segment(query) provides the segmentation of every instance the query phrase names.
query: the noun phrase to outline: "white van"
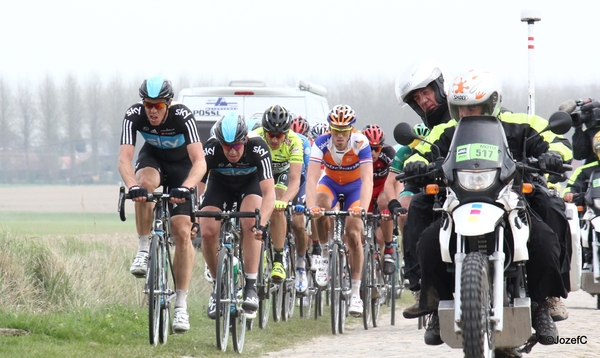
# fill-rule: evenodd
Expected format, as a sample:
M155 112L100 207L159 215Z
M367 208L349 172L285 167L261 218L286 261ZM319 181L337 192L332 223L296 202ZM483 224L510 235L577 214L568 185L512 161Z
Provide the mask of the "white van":
M326 117L330 109L326 97L327 91L324 87L308 82L300 81L297 88L282 85L276 86L267 86L265 82L259 81L230 81L229 86L219 87L207 87L185 88L179 92L177 100L192 110L197 122L198 130L203 142L209 138L209 131L216 121L232 110L245 117L248 123L253 123L257 120L260 121L265 110L274 105L279 104L295 114L300 115L308 120L311 125L317 122L326 122Z

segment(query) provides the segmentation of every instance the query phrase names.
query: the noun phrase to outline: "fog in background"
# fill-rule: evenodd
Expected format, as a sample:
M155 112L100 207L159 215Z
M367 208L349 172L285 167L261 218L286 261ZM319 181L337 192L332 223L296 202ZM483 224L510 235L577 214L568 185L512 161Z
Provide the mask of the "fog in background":
M171 79L177 91L188 86L226 85L230 80L263 80L270 84L285 84L295 87L301 79L327 87L329 105L348 104L356 110L359 129L370 123L379 123L386 131L388 144L395 144L391 134L399 121L416 123L419 119L409 107L399 105L394 94L395 77L412 63L431 58L445 66L450 77L472 67L487 68L502 80L504 91L504 106L516 112L527 112L528 26L520 20L520 10L531 7L540 9L542 20L535 24L534 68L536 84L536 113L546 118L565 100L600 96L600 71L591 44L600 2L591 0L564 2L555 0L507 1L460 1L424 0L417 2L375 0L367 3L354 1L201 1L109 0L98 2L23 0L8 4L0 14L0 32L4 41L0 71L0 183L118 183L120 178L116 170L121 124L126 108L138 100L138 88L144 78L159 74Z

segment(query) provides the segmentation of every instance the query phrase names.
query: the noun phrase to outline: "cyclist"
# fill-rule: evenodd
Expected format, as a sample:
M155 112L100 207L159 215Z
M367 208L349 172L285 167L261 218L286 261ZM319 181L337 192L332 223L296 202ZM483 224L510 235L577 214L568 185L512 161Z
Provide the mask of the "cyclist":
M222 211L233 210L233 204L238 203L238 211L253 211L260 207L261 218L260 229L254 230L255 221L250 218L241 219L243 257L246 282L242 307L250 318L257 310L259 301L255 286L258 270L262 237L274 206L275 193L270 152L268 146L260 136L249 131L244 120L234 112L230 112L216 123L214 135L206 143L205 152L207 167L210 173L205 175L199 185L199 192L204 192L204 198L200 207L200 211ZM219 242L220 222L212 218L200 217L199 221L202 239L202 251L212 277L216 277ZM214 283L207 310L209 318L216 319L216 314Z
M310 159L311 145L309 140L306 136L310 129L310 126L307 120L301 116L295 116L292 121L291 126L291 130L297 134L301 138L303 145L303 153L304 161L302 171L301 181L299 190L294 201L296 208L292 221L292 227L296 240L296 290L301 293L306 292L308 285L308 281L306 271L306 254L309 238L304 226L305 222L305 218L303 214L306 196L306 172Z
M392 242L392 236L393 224L390 219L390 214L388 207L389 198L384 191L384 187L388 175L389 169L395 155L393 147L385 144L385 135L381 127L376 124L373 125L369 124L364 128L362 132L367 138L370 144L373 163L373 189L372 196L368 211L372 213L376 202L379 208L383 208L381 211L382 217L381 224L377 231L377 238L381 247L384 247L384 257L383 272L389 275L395 271L395 257Z
M287 109L279 105L275 105L265 110L262 119L262 126L253 131L265 140L270 150L275 186L275 208L271 216L270 225L274 255L271 276L274 282L279 283L286 279L286 271L283 261L283 254L287 227L284 212L290 202L294 200L299 190L303 163L303 146L302 141L298 135L290 130L292 115Z
M316 138L328 132L329 131L329 127L328 123L318 122L311 128L308 134L308 137L311 141L311 146L312 144Z
M360 218L364 209L369 206L373 189L373 165L369 143L366 137L352 126L356 123L355 111L346 105L336 105L327 116L331 132L316 138L311 151L311 159L308 170L306 203L315 222L315 226L322 244L327 242L330 225L328 218L322 216L324 210L329 210L337 204L338 194L342 192L345 196L345 203L341 210L347 210L352 215L346 218L344 240L348 246L350 255L351 279L351 293L349 313L355 316L362 315L363 303L360 297L360 286L363 257L361 238L362 222ZM328 253L325 249L319 264L319 270L317 274L318 284L323 285L323 281L327 280ZM321 164L325 164L325 172L321 180Z
M389 201L388 208L390 212L401 211L399 218L399 225L402 235L404 235L404 223L406 219L406 213L410 205L411 199L414 194L420 192L420 188L399 182L394 178L402 172L404 161L412 154L412 150L420 141L416 139L412 143L407 146L400 146L396 153L386 180L384 191L388 197L393 198ZM430 130L422 123L418 123L413 128L415 134L421 138L425 138L429 134Z
M171 214L171 226L176 248L173 261L176 286L176 296L173 325L174 333L186 333L189 329L189 316L187 312L187 294L192 273L194 260L194 250L190 238L192 224L189 216L191 209L190 193L189 188L195 187L206 171L206 162L192 111L184 105L173 101L174 92L170 81L160 77L152 77L143 81L139 89L139 94L142 101L131 106L127 109L123 123L118 168L124 183L128 186L131 199L135 202L136 224L138 235L138 252L129 270L135 277L145 277L147 272L148 255L151 236L153 204L146 202L146 195L153 192L161 185L170 188L170 197L169 210ZM140 132L145 141L141 149L134 169L131 162L134 158L137 132Z

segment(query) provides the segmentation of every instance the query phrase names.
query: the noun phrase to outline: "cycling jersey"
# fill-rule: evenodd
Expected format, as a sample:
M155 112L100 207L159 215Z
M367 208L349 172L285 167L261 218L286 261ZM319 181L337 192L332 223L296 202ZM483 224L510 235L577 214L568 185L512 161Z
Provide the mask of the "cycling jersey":
M370 147L368 140L360 131L353 129L346 149L340 151L335 148L332 138L332 134L329 132L316 138L311 150L311 156L310 161L325 165L325 175L338 184L346 184L360 179L360 164L372 163L372 159Z
M226 182L237 183L247 180L247 177L258 175L260 181L273 178L273 176L270 151L267 144L262 138L253 132L248 132L248 142L245 144L244 153L238 162L234 163L229 162L224 153L221 145L214 136L208 140L204 149L205 158L207 165L207 174L203 177L202 182L205 183L209 174L210 176Z
M377 159L373 164L373 173L374 187L379 186L384 184L387 178L390 166L396 153L392 146L384 145Z
M390 168L391 171L396 174L400 174L401 173L403 169L404 161L410 157L412 153L412 148L409 146L400 146L397 150Z
M303 143L301 138L296 133L291 130L289 130L286 137L278 148L274 149L269 146L271 152L271 156L274 174L279 174L288 171L291 163L303 163ZM262 126L254 130L254 132L263 138L268 145L267 135Z
M174 101L169 108L166 119L158 126L152 126L149 121L144 108L143 104L140 102L133 105L127 110L122 126L121 145L128 144L135 146L136 142L136 133L140 132L145 141L141 150L160 160L168 162L175 162L185 160L190 160L186 146L192 143L200 142L200 137L197 130L195 119L191 110L183 104Z

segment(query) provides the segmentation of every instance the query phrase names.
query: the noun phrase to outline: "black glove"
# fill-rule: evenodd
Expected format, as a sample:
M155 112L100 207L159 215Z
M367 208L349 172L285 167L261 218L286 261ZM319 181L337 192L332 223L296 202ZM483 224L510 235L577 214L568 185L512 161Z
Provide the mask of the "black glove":
M541 154L538 159L540 169L545 170L557 172L563 172L563 167L562 169L563 161L561 156L558 152L549 151Z
M389 201L388 206L388 210L393 213L396 212L400 212L402 208L403 209L401 205L398 200L394 199L393 199Z
M183 199L190 199L190 192L189 188L183 186L171 189L170 193L170 197L172 198Z
M128 191L129 195L129 198L132 199L140 197L147 197L148 195L147 189L146 188L136 185L131 187L130 187Z
M415 162L410 162L405 165L403 169L404 174L405 173L406 177L418 175L427 173L427 164L421 161L413 161Z

